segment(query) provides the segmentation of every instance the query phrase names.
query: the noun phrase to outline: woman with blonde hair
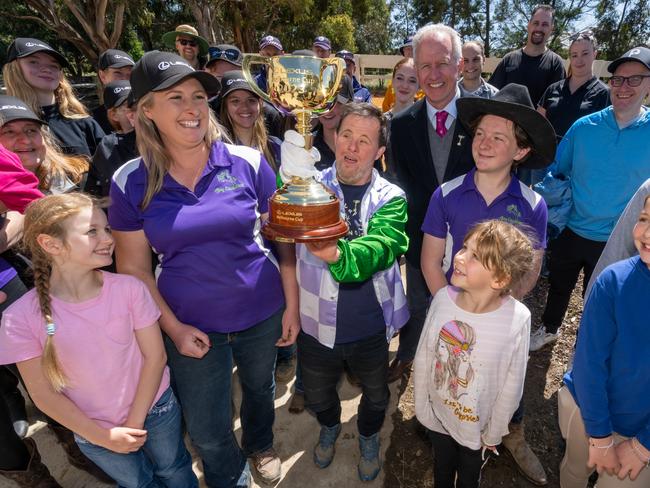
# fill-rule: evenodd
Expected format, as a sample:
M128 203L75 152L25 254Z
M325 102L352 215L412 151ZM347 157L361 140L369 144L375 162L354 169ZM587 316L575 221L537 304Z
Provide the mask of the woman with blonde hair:
M105 134L95 120L91 118L86 108L76 97L70 84L62 70L68 63L64 56L42 41L31 38L16 38L9 47L6 63L3 68L3 76L8 95L14 96L24 101L33 112L41 117L44 122L48 124L58 143L65 154L84 155L90 157L94 154L97 145Z
M208 73L194 70L176 54L154 51L146 53L136 64L131 74L132 98L135 104L137 144L142 157L123 165L113 177L109 218L116 242L117 270L143 279L161 310L160 324L164 332L168 361L189 434L202 460L207 487L249 487L251 478L247 458L251 459L261 477L268 482L279 480L281 463L273 447L274 398L275 386L273 374L277 347L294 344L299 328L295 258L292 246L276 244L279 263L259 232L268 215L268 201L276 187L275 174L261 153L248 147L223 143L223 130L208 106L208 99L218 93L220 83ZM242 447L237 444L232 427L231 396L233 363L237 365L243 396L241 407ZM160 254L160 264L156 279L151 270L151 247Z
M9 96L0 96L0 142L4 147L18 155L24 168L36 175L39 180L39 189L46 194L54 194L70 192L81 187L89 168L88 160L82 156L66 156L58 148L44 122L20 99Z

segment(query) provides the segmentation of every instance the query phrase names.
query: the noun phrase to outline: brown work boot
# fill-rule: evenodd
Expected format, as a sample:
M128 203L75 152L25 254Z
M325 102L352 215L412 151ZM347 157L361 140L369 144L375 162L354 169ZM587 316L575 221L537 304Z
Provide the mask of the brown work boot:
M511 455L518 469L523 476L535 485L542 486L547 484L547 479L546 474L539 460L526 441L524 435L524 424L523 423L509 423L509 429L510 433L502 438L502 444Z
M22 471L8 471L0 470L0 474L17 483L20 487L29 488L62 488L60 484L52 477L47 467L41 461L40 455L35 442L30 438L23 439L30 455L30 459L26 470Z
M97 465L83 454L75 441L73 432L62 425L51 422L47 425L54 434L66 453L69 463L73 466L90 474L101 482L114 484L115 481L101 470Z

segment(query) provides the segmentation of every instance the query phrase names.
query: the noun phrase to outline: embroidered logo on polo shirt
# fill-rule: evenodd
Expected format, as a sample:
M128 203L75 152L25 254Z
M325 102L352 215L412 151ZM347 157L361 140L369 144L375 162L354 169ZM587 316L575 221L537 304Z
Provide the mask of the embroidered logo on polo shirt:
M221 193L235 190L244 186L237 178L230 173L228 169L222 169L216 176L216 181L223 186L219 186L213 191L216 193Z
M499 220L507 222L515 225L519 225L522 223L521 220L522 215L519 209L516 204L511 204L506 207L506 211L507 215L502 216Z

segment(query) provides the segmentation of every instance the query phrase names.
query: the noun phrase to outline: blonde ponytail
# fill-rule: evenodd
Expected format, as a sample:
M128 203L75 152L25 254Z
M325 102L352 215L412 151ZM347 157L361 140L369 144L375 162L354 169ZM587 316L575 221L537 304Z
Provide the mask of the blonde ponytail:
M60 392L66 385L66 377L59 363L53 339L56 328L53 321L51 309L51 301L49 292L51 269L50 263L44 260L40 256L32 260L33 264L34 282L41 312L44 318L47 336L41 361L43 372L45 376L55 391Z

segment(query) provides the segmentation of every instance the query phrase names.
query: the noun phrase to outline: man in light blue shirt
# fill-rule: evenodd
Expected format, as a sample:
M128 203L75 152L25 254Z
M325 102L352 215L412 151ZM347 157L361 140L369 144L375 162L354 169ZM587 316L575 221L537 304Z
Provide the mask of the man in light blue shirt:
M555 174L562 174L570 179L573 200L567 227L550 246L551 257L549 261L549 288L546 307L542 319L544 325L532 335L530 349L534 351L556 340L572 292L580 272L584 271L584 286L588 283L607 240L624 208L637 189L650 175L650 111L642 105L644 100L650 93L650 48L638 47L630 50L610 64L608 69L613 75L609 80L612 106L577 120L564 137L558 149L556 160L550 170Z

